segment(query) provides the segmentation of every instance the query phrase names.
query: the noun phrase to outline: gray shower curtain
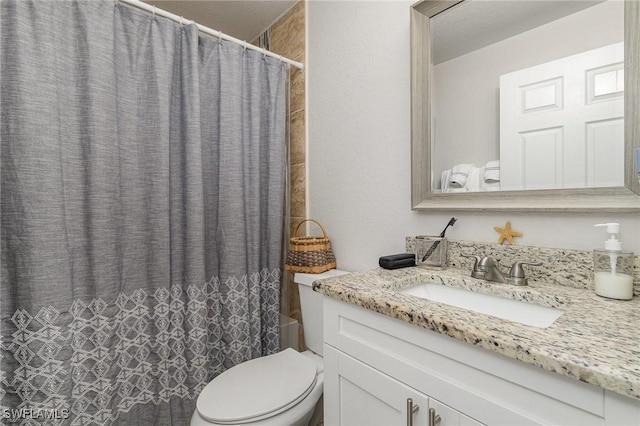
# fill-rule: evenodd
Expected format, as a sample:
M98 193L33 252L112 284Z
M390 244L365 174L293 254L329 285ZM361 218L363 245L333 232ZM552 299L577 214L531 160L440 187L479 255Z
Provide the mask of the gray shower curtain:
M279 61L231 43L200 35L195 25L181 25L108 0L89 1L1 0L1 224L2 228L0 422L26 423L32 418L47 424L124 424L137 425L188 424L198 393L210 379L236 363L279 351L279 286L285 186L285 84L288 66Z

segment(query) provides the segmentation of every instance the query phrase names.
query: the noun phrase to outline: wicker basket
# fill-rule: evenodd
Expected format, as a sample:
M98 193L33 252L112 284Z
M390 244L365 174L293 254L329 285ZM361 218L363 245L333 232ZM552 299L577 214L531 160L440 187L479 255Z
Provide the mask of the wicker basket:
M294 272L311 273L321 273L336 268L336 260L329 241L326 230L322 224L315 220L311 219L305 219L297 225L291 238L285 264L285 270ZM298 237L297 234L301 225L308 221L314 222L322 229L323 237Z

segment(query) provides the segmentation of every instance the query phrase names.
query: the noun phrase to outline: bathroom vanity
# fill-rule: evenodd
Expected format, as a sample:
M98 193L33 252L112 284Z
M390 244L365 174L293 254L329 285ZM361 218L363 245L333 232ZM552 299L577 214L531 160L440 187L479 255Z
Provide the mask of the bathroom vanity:
M393 271L378 269L316 281L313 288L324 295L325 425L377 424L454 425L523 425L530 424L589 425L640 425L640 331L640 301L637 297L629 302L609 300L595 296L592 291L535 282L523 288L469 278L467 271L449 269L435 272L419 268L407 268ZM557 310L561 313L549 326L534 326L406 294L402 290L427 282Z

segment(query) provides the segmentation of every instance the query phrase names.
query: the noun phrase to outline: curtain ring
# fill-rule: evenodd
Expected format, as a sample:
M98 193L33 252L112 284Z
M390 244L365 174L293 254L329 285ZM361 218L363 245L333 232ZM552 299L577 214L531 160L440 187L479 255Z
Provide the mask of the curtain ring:
M183 27L183 16L180 16L180 23L179 21L181 27L182 25Z
M156 17L156 7L157 6L153 5L152 16L153 14L153 18L155 21Z
M247 49L247 43L244 39L243 42L243 49L245 53Z
M222 31L219 31L218 34L218 41L221 42L223 41L223 35Z

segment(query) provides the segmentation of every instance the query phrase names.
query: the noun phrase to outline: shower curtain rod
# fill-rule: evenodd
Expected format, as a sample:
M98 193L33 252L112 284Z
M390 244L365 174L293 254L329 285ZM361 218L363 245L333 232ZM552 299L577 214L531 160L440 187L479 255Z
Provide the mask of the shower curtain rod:
M202 25L169 12L138 0L117 0L119 1L146 11L155 15L161 16L185 25L196 24L200 32L232 42L241 45L245 48L257 51L267 56L276 58L298 69L303 69L303 64L274 53L228 35L221 32Z

